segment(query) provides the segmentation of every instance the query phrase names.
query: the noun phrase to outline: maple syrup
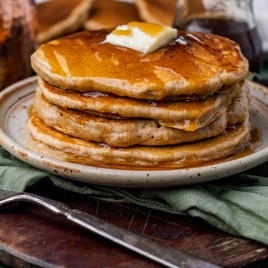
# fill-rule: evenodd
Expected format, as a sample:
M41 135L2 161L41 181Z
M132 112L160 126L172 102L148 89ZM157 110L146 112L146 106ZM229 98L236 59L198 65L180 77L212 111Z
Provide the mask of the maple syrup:
M112 32L112 34L117 35L130 36L132 32L132 31L135 27L149 36L154 37L164 31L164 27L160 25L151 23L132 22L131 22L127 25L129 29L127 30L125 30L117 29Z
M131 22L128 24L130 28L132 28L136 27L140 29L143 32L152 37L156 36L163 31L164 31L164 27L160 25L152 23L147 23L135 22Z

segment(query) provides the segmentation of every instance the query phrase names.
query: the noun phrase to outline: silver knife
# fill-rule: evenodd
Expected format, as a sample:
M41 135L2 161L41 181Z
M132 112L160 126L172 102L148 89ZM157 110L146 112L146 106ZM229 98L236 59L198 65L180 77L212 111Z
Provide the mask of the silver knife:
M29 193L18 193L2 190L0 188L0 207L16 202L24 201L36 204L41 206L56 214L62 215L69 220L87 229L96 234L124 247L167 267L174 268L182 267L183 268L213 268L220 267L215 265L177 249L161 243L144 236L132 232L112 224L94 216L75 209L71 209L64 204L44 197Z

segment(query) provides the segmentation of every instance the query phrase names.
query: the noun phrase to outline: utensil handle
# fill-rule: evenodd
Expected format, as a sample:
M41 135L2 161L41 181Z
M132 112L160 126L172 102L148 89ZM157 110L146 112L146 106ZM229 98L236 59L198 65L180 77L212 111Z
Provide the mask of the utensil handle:
M68 219L89 230L96 234L101 236L122 246L131 250L152 260L165 266L174 268L180 267L184 268L188 267L195 268L199 267L206 268L214 268L219 266L211 264L177 249L171 247L146 237L139 234L136 234L127 230L109 223L92 215L82 212L78 210L72 210L67 216Z
M71 209L63 203L30 193L26 193L16 194L12 193L11 197L2 200L2 204L8 204L11 202L24 201L33 203L41 206L56 214L62 215L71 221L89 230L94 233L103 237L113 242L131 250L156 262L170 268L216 268L217 266L196 257L188 254L180 250L161 243L141 235L134 233L105 221L90 214L88 214L79 210Z

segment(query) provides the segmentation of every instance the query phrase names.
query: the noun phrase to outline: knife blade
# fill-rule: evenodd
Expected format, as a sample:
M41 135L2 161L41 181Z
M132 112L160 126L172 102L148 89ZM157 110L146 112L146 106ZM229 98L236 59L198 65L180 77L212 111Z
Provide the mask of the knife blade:
M58 214L96 234L113 242L141 255L166 267L175 268L181 267L182 268L216 268L217 266L199 258L191 255L178 249L159 242L143 235L137 234L128 230L115 225L90 214L74 209L72 209L60 202L40 196L30 193L18 193L0 190L0 206L8 205L10 203L23 201L33 203L43 207L56 214Z

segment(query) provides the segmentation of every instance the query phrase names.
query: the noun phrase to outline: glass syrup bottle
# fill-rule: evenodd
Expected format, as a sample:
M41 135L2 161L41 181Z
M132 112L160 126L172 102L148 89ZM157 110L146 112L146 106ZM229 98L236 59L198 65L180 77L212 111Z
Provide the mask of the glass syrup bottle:
M249 61L250 69L251 72L259 72L262 59L262 45L260 36L257 29L252 6L252 0L179 0L178 3L176 15L173 26L179 29L190 31L196 31L221 35L233 40L239 44L242 52Z

